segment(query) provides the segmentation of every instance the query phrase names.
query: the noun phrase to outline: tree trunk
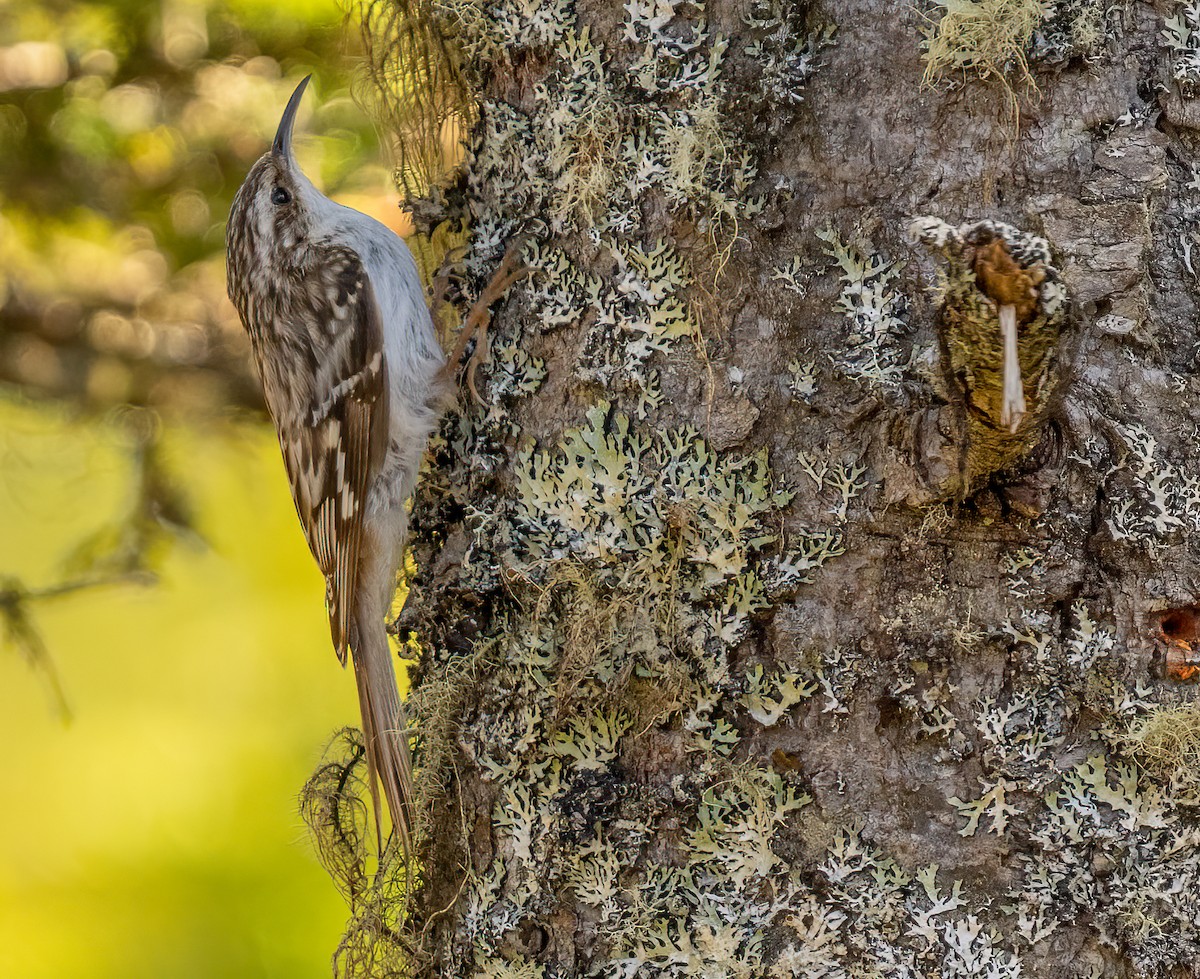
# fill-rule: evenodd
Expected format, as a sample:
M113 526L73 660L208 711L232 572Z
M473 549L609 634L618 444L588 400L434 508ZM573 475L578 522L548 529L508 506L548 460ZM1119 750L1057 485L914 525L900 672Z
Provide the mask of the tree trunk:
M613 0L439 0L433 21L456 49L479 108L464 179L422 213L471 219L468 278L477 291L518 234L535 271L497 310L479 394L446 424L414 506L416 574L404 619L423 647L413 700L426 813L423 884L409 925L409 970L444 977L1068 977L1200 975L1200 720L1187 679L1197 624L1196 299L1200 183L1191 167L1200 115L1189 92L1200 15L1164 24L1164 8L1065 0L1045 10L1020 0L985 0L957 11L880 2ZM1010 422L1000 318L1012 306L1025 408Z

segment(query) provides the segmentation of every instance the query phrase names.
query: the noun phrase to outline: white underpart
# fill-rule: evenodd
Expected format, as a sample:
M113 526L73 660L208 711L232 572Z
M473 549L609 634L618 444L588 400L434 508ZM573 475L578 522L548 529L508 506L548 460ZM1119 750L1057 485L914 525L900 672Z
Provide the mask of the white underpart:
M1008 427L1009 431L1015 433L1026 411L1026 403L1023 392L1023 383L1018 354L1016 311L1014 305L1002 305L999 309L999 318L1004 348L1003 383L1003 397L1001 409L1001 423Z
M373 218L329 200L317 191L303 174L298 174L298 188L311 222L309 237L349 246L359 255L371 282L380 311L384 336L384 359L389 392L389 451L379 480L368 495L367 517L381 522L380 532L404 537L406 521L403 503L413 491L421 455L438 418L433 390L445 357L438 343L426 302L417 266L406 244L390 229Z

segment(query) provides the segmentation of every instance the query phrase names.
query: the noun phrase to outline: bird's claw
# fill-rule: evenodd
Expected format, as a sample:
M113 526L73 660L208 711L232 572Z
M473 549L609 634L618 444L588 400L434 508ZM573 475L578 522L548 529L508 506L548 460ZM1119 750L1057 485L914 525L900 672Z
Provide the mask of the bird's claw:
M497 269L471 308L465 320L457 343L448 363L449 370L456 370L471 339L475 336L477 340L475 349L468 360L465 378L467 387L477 404L485 404L476 387L475 377L479 364L484 361L491 315L490 307L507 292L510 286L534 270L520 259L525 243L524 238L519 238L510 243Z

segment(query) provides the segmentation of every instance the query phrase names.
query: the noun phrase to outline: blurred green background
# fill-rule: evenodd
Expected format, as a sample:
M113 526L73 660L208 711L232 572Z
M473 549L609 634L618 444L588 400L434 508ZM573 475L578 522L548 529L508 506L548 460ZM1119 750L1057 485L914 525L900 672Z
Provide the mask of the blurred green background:
M309 70L317 75L297 126L301 164L326 192L403 230L391 176L370 123L351 97L359 55L356 30L333 0L185 0L96 2L0 0L0 624L6 636L0 651L0 977L326 977L347 911L312 854L295 798L335 729L358 721L353 679L339 669L329 644L321 581L296 524L274 436L264 417L244 337L224 294L223 237L228 204L249 165L267 146L291 88Z

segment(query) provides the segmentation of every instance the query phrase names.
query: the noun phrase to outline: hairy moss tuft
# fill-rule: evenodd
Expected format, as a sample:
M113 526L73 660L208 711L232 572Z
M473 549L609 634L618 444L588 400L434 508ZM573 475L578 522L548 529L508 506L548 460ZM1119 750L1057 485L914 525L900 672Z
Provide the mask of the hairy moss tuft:
M1130 729L1125 740L1126 748L1150 778L1168 786L1175 801L1182 804L1200 805L1200 703L1193 702L1188 704L1174 707L1160 706L1138 720Z

